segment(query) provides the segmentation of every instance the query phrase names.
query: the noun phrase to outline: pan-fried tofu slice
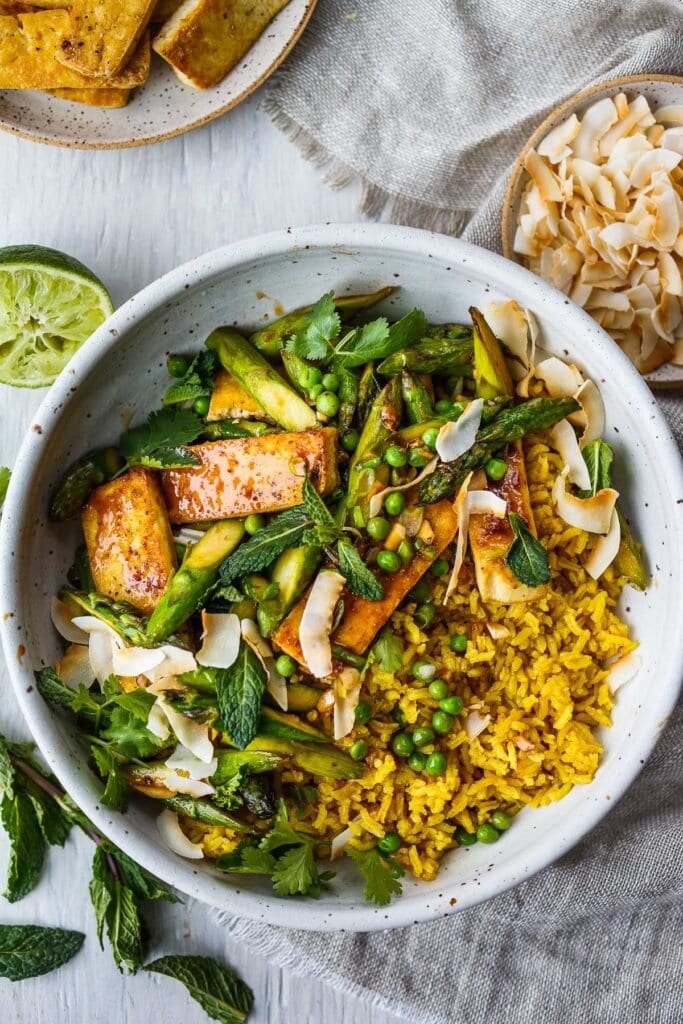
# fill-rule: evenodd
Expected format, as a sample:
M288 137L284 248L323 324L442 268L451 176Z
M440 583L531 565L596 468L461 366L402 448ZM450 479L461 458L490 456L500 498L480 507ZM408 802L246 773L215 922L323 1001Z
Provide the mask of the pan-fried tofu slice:
M269 420L261 405L249 394L239 381L222 368L217 375L213 392L212 392L207 420L214 421L231 418Z
M156 0L126 0L125 4L117 0L72 0L68 28L61 38L57 54L60 62L88 77L108 78L120 71L127 64L150 20Z
M148 36L141 41L131 61L125 69L108 79L96 79L85 76L60 63L56 56L57 47L68 25L69 13L63 9L11 16L0 16L0 89L34 89L41 90L65 88L77 89L98 87L128 89L144 84L149 74L150 62L150 50Z
M445 500L425 507L425 520L430 523L434 532L433 546L435 555L428 557L419 552L408 566L403 567L393 574L377 573L384 589L384 597L381 601L373 602L360 597L345 589L340 597L344 604L344 613L338 626L332 637L332 641L359 655L364 654L380 630L433 562L454 539L457 528L457 520L451 502ZM294 607L273 636L275 645L305 667L305 663L299 639L299 628L308 595L305 595Z
M535 600L543 591L544 587L530 588L516 579L506 564L505 556L514 538L507 516L499 517L488 514L474 514L469 519L469 537L471 553L474 564L477 584L482 598L507 604ZM488 489L506 500L508 513L517 513L527 524L531 532L535 534L535 527L529 492L522 441L508 445L506 460L509 468L500 482L488 481Z
M276 512L301 503L304 465L320 495L327 495L338 486L337 453L337 431L331 427L298 432L269 434L262 436L203 443L187 448L201 461L199 466L163 471L162 481L171 523L200 522L244 516L253 513Z
M86 105L112 109L124 107L129 101L131 90L123 89L85 88L81 89L66 89L44 90L47 94L60 99L66 100Z
M163 594L177 565L174 543L158 476L148 469L134 468L121 476L96 488L82 511L82 523L90 566L97 591L113 599L126 601L145 614L150 614Z
M256 41L277 13L286 6L289 0L185 0L163 27L153 42L153 49L171 65L181 81L196 88L204 89L215 85L231 70Z

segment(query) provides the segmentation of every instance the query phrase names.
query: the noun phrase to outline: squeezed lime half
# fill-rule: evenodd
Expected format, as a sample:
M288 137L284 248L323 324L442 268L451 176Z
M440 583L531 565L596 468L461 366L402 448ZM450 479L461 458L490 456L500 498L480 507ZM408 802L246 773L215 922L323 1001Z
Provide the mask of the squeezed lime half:
M18 387L37 388L51 385L81 344L96 330L113 311L112 301L102 282L85 266L76 259L56 250L34 245L24 245L0 248L0 382Z

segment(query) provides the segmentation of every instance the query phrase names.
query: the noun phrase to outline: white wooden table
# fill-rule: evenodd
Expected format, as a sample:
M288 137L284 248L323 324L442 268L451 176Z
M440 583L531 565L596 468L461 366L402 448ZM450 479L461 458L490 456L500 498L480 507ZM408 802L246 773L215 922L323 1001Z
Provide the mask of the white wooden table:
M191 134L152 147L119 151L83 152L54 149L5 136L0 136L0 245L33 242L52 246L77 256L107 283L117 304L162 273L192 257L230 241L289 225L356 219L357 189L333 194L257 108L258 96L217 122ZM1 923L41 923L86 931L87 941L76 959L56 973L16 985L0 978L0 1018L7 1024L145 1024L163 1020L165 1024L205 1024L207 1017L176 983L147 974L124 978L113 966L109 950L99 951L87 892L92 851L90 842L80 835L70 839L65 850L53 850L38 890L12 907L0 899ZM190 902L183 907L162 907L150 916L155 954L176 951L224 957L236 967L255 992L254 1024L399 1024L401 1018L375 1010L316 981L281 970L228 941L202 904ZM0 464L11 466L21 440L43 393L0 388ZM1 667L0 731L14 738L29 738ZM0 877L5 878L6 842L0 836Z

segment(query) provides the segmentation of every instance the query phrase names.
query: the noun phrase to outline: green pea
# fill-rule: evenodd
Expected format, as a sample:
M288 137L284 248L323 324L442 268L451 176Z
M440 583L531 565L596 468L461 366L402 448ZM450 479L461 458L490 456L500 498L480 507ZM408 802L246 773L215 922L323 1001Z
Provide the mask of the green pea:
M382 517L374 517L369 520L367 524L367 531L371 538L378 541L382 541L387 538L391 530L391 526L388 520Z
M308 388L312 388L321 385L323 381L323 373L318 367L312 366L307 366L303 379L303 385Z
M377 564L380 569L388 573L393 573L397 571L401 568L402 564L400 556L396 552L385 550L381 550L377 556Z
M435 666L430 662L418 659L413 663L412 670L412 675L417 679L424 682L429 682L434 678L436 671Z
M287 678L293 675L296 670L296 664L293 658L289 655L283 654L278 657L275 662L276 671L281 675Z
M402 492L390 492L384 500L384 508L389 515L396 516L400 515L404 511L406 504L406 498Z
M367 702L363 701L359 701L354 711L354 718L356 723L362 725L366 724L372 716L372 706Z
M377 847L380 852L384 854L392 854L398 851L401 846L401 840L398 834L394 832L387 832L384 837L377 842Z
M409 466L420 469L425 467L431 461L432 457L430 452L420 447L414 447L409 450L408 457Z
M316 408L321 414L327 417L332 417L336 415L339 409L339 400L337 396L334 392L325 390L316 398Z
M412 736L415 746L419 748L426 746L434 742L435 738L435 734L433 729L427 726L421 726L414 729Z
M261 514L251 514L244 520L244 527L246 534L253 535L265 526L265 516Z
M481 842L485 844L491 844L496 842L499 838L500 834L497 828L493 825L489 823L484 823L478 827L476 834L476 838Z
M433 595L432 588L428 580L423 577L411 590L408 595L409 599L418 603L422 603L430 601Z
M444 558L441 557L436 559L428 571L434 576L440 576L445 574L450 568L449 562Z
M392 750L397 756L407 758L414 752L414 745L413 740L410 735L404 732L399 732L392 738Z
M440 679L434 679L430 684L428 690L430 696L435 700L440 701L448 695L448 688L446 682Z
M340 385L340 379L338 375L334 373L326 373L322 378L321 382L325 391L337 392Z
M406 721L405 716L400 706L396 705L392 710L390 714L390 718L397 723L402 730L406 725Z
M389 446L384 454L384 459L387 464L395 468L400 468L405 466L408 461L408 455L405 449L395 444Z
M323 388L322 383L311 386L308 392L310 399L316 402L318 398L323 392Z
M435 426L427 429L422 436L422 442L429 448L433 450L435 449L440 427L439 428Z
M350 453L354 452L358 445L360 436L357 430L351 430L342 436L341 440L341 444L344 450Z
M450 413L452 408L452 404L450 400L446 399L441 399L436 402L434 406L434 411L439 415L446 415Z
M419 606L416 610L414 617L416 622L421 628L425 628L433 623L436 616L436 609L434 604L426 603Z
M348 750L349 756L355 761L360 761L368 754L369 748L368 744L364 739L359 739L350 746Z
M505 811L498 809L491 814L491 824L500 832L505 831L512 825L512 817Z
M477 837L476 833L470 833L463 826L458 826L455 831L454 837L460 846L469 846L474 845L477 841Z
M427 759L426 755L416 750L414 753L410 755L407 762L409 767L416 772L422 772L425 767Z
M499 481L503 479L507 471L507 464L504 460L496 458L490 458L485 466L486 475L493 481Z
M446 758L441 752L435 751L428 756L426 762L424 771L429 774L435 776L441 775L445 773L447 765Z
M441 734L445 734L451 731L454 723L454 719L452 715L442 710L437 710L432 717L432 726L435 731Z
M209 412L210 400L208 396L198 396L193 403L193 409L196 414L200 416L204 416Z
M189 367L189 362L186 357L179 355L170 355L167 359L167 370L170 376L179 379L185 376Z
M454 695L452 696L447 696L439 701L439 708L450 715L454 716L459 714L463 710L464 704L462 698L459 696Z
M466 635L462 634L453 634L450 638L449 643L451 650L457 653L463 653L466 651L468 644L468 639Z
M410 539L405 538L398 547L397 552L403 565L406 566L413 560L415 553L414 545Z

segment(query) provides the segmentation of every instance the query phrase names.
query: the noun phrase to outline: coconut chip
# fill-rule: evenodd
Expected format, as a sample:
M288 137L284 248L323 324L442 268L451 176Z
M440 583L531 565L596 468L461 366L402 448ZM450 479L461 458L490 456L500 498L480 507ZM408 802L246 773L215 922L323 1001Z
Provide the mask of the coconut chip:
M69 646L62 658L58 660L55 666L55 671L62 681L70 688L76 691L82 686L89 688L95 680L96 676L92 666L88 647L74 643Z
M411 480L404 484L387 487L376 493L370 498L369 505L369 515L372 519L380 514L386 497L389 493L405 491L415 486L435 471L438 462L438 458L433 458L421 472Z
M204 855L201 845L193 843L181 829L177 813L167 808L157 817L157 827L164 842L173 852L187 859L203 859Z
M305 660L311 674L318 678L324 678L332 674L333 669L330 634L335 609L345 584L345 578L335 571L323 570L316 577L305 605L299 629L299 639Z
M620 547L621 531L619 517L615 508L612 512L609 529L606 535L600 536L585 564L585 569L593 579L598 579L612 563L616 557Z
M449 421L440 428L436 442L435 449L442 462L451 462L458 458L470 449L474 444L479 427L484 406L484 399L475 399L467 407L457 421Z
M270 645L261 635L255 621L246 617L241 624L241 634L246 643L250 646L261 662L267 675L266 686L267 690L282 710L287 712L288 706L288 695L286 679L276 670L274 654Z
M469 529L470 514L490 514L500 518L505 515L507 508L505 500L492 492L485 490L467 490L474 480L471 472L463 482L454 503L454 509L457 521L457 538L455 555L451 574L442 603L446 604L457 584L466 551Z
M465 721L465 729L468 739L471 740L477 737L487 728L491 721L491 714L481 715L478 710L470 710Z
M569 525L587 532L606 535L610 529L613 514L618 496L618 492L611 488L603 488L590 498L583 499L569 493L566 488L569 470L567 466L556 479L553 487L552 494L558 515Z
M622 686L635 677L641 666L641 658L633 652L632 652L621 657L610 665L608 669L607 680L610 689L613 694Z
M355 709L359 700L361 685L359 671L352 667L344 667L333 680L334 704L334 739L337 740L349 734L355 726Z
M200 665L223 669L229 668L237 660L240 642L240 619L235 613L209 613L202 609L201 617L202 623L202 645L196 656L196 661Z

